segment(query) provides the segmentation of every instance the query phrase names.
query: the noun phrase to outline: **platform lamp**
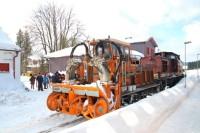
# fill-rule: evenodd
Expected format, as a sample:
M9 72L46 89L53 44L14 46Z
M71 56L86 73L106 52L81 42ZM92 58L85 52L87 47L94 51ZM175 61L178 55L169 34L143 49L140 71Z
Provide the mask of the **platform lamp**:
M134 37L130 36L129 37L125 37L125 40L132 39Z
M197 55L197 77L199 80L199 70L198 72L199 64L198 57L200 54L199 52Z
M185 47L185 86L184 86L186 89L186 74L187 76L186 69L187 71L186 66L186 44L193 43L190 41L186 41L185 43L184 41Z

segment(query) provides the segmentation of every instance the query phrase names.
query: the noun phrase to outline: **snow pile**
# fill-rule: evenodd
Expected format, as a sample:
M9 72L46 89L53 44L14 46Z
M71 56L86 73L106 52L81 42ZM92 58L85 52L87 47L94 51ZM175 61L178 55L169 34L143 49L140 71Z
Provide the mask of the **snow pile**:
M49 116L56 112L49 111L46 105L46 100L48 96L51 91L51 89L46 90L42 92L38 92L36 88L33 90L30 89L30 84L29 77L23 76L21 78L22 83L15 81L13 77L5 75L0 77L0 109L0 119L1 117L0 126L0 132L22 132L20 128L24 128L25 125L28 126L39 121L39 119L44 118ZM27 130L23 132L31 132ZM29 88L26 91L25 88ZM38 124L37 127L39 126Z
M156 131L167 117L169 117L185 99L195 86L197 82L194 75L191 73L192 76L188 77L187 86L189 87L185 88L184 87L184 79L177 85L174 87L161 92L162 93L155 94L155 95L144 99L136 103L105 115L96 119L89 121L83 123L75 127L69 128L71 129L62 130L61 133L70 132L80 132L84 133L101 132L110 133L133 132L137 132L135 133L141 132L145 133L147 132L151 133Z
M75 116L70 116L65 114L61 114L54 111L50 111L47 107L46 102L48 96L52 91L50 88L43 91L37 91L36 85L34 90L30 89L30 84L29 77L23 76L21 76L21 80L26 87L27 87L29 91L27 91L22 88L17 88L15 83L10 81L11 80L8 76L7 79L4 79L4 82L8 83L9 81L11 89L5 87L4 91L0 89L0 94L4 96L2 97L8 96L7 100L4 100L4 104L0 103L0 133L17 133L15 132L24 133L34 133L43 131L59 125L63 123L69 122L78 118ZM19 98L20 102L16 102Z
M24 95L26 92L25 87L22 82L15 80L11 74L6 73L2 73L0 77L0 105L4 104L13 105L18 104L22 102L27 99L26 95Z
M22 82L19 81L14 79L14 77L9 73L1 73L0 80L0 84L1 82L0 86L0 90L13 90L20 89L24 89L24 87L22 83Z
M199 104L200 98L200 90L199 85L200 87L200 82L197 82L199 83L194 86L196 86L194 90L190 93L189 97L185 100L183 104L181 104L175 112L169 117L164 121L157 131L157 133L174 133L174 129L176 129L176 133L199 133L200 131L200 122L199 124L200 116L200 108Z

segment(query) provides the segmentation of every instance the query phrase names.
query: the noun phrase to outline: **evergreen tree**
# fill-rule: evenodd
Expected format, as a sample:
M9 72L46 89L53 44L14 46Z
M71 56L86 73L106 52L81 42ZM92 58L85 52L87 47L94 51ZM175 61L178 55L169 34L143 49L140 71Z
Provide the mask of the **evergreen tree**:
M24 40L24 38L23 33L21 29L20 28L17 34L17 40L16 44L21 48L22 48Z
M190 70L200 68L200 61L195 61L191 62L188 62L188 69Z
M31 49L31 43L29 33L26 31L25 30L24 37L24 52L26 57L30 56L31 55L31 51L32 47Z
M39 69L41 73L47 73L48 71L48 66L46 62L45 61L44 57L43 56L40 62L40 68Z
M19 46L20 46L22 52L21 53L21 73L23 73L27 72L28 56L32 55L31 54L31 43L29 33L27 31L23 32L20 28L17 34L17 40L16 44Z

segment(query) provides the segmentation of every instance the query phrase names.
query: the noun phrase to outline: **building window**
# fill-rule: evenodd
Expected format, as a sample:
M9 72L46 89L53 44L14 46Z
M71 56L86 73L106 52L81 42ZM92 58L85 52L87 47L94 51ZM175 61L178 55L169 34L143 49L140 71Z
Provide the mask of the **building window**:
M9 63L0 63L0 72L9 72Z
M146 50L146 55L149 55L150 54L149 51L150 53L149 49L151 49L147 47Z
M151 49L151 55L154 55L154 49Z

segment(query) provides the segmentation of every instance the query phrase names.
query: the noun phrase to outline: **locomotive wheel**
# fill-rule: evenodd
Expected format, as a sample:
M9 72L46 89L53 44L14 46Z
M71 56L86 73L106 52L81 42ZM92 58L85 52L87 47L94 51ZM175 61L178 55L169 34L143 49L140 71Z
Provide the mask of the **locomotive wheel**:
M61 93L54 92L50 94L47 99L47 105L50 110L54 111L58 109L58 105L57 98L60 94Z
M109 111L109 105L106 99L104 98L99 98L95 104L94 107L94 116L97 117L98 117L105 114Z
M86 98L85 96L79 96L74 99L73 100L70 104L69 107L69 113L75 115L80 115L81 111L82 113L83 108L83 104Z
M87 119L91 119L95 117L94 114L93 105L88 105L85 107L84 108L82 112L82 115Z
M64 113L68 113L69 111L69 107L68 98L67 94L63 94L65 93L61 94L58 94L60 95L56 97L56 98L58 105L57 111L60 111Z

